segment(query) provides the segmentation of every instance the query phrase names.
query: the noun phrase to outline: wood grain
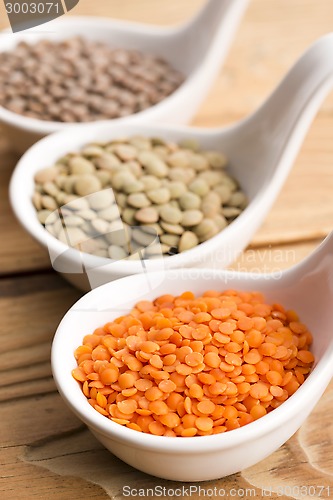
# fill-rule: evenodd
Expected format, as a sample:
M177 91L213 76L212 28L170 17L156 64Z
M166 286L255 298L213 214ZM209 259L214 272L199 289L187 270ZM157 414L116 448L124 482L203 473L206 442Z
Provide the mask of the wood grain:
M179 487L180 483L166 482L141 473L121 462L103 448L65 406L55 388L50 369L50 350L53 334L62 316L80 294L51 271L47 253L25 233L13 216L8 201L7 189L10 176L17 160L5 138L0 137L0 371L0 497L5 500L33 499L67 500L123 498L123 485L138 488L152 488L156 486ZM211 127L230 124L251 113L269 93L299 55L314 40L332 29L333 3L328 0L252 0L240 28L225 65L194 121L196 125ZM287 268L301 260L314 249L333 226L333 173L331 169L333 161L333 97L332 93L325 101L311 128L284 188L262 227L253 239L251 247L238 258L230 268L241 271L267 271ZM246 498L301 498L297 493L279 496L279 489L302 485L328 487L333 494L333 384L331 384L314 411L296 435L274 454L255 466L230 477L200 485L203 489L223 488L230 497L234 488L253 488ZM203 4L203 0L95 0L81 0L71 14L90 14L164 25L184 21ZM0 1L0 29L9 25ZM318 491L313 495L302 498L328 498L324 489L320 497ZM272 490L270 494L262 494L264 487Z
M8 194L8 187L12 171L19 158L10 151L9 145L4 137L0 137L0 225L2 237L0 243L0 276L13 273L38 270L50 267L49 261L48 252L43 250L21 227L15 217L10 206Z

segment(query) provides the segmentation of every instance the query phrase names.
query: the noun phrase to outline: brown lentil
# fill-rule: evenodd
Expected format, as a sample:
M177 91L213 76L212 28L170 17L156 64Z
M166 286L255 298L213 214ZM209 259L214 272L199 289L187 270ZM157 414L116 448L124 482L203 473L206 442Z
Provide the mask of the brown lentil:
M78 365L72 372L89 402L98 412L117 423L132 429L161 436L192 437L226 432L248 424L277 408L297 390L310 372L315 358L309 349L312 342L311 334L294 311L289 311L279 304L267 305L259 292L221 291L209 290L196 298L192 292L185 292L179 296L167 294L150 301L144 300L137 303L129 314L119 317L84 337L83 344L76 349L74 355Z
M37 119L61 122L83 122L117 118L139 112L156 104L164 99L178 88L184 80L183 76L166 61L160 58L134 50L112 48L103 43L78 37L57 42L42 40L33 45L21 41L13 50L0 53L0 105L16 113ZM114 152L123 161L131 160L137 156L137 148L130 145L119 145ZM101 151L95 147L86 149L86 155L90 157L101 157ZM90 168L87 162L81 162L72 171L86 169L88 174ZM113 159L108 158L110 166ZM105 169L106 159L102 164Z

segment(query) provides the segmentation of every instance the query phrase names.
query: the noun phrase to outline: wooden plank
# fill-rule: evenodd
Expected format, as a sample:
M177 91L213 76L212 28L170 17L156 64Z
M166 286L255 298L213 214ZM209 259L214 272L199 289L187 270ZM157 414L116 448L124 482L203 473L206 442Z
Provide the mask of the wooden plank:
M17 272L31 271L50 267L49 261L48 252L42 249L38 243L34 241L32 237L25 232L16 219L11 209L8 197L8 187L11 174L18 160L17 155L10 151L8 143L4 137L0 137L0 231L3 236L0 243L0 276L6 274Z
M266 220L253 239L253 245L259 245L283 243L299 241L315 238L322 238L333 230L333 205L332 201L333 185L333 173L332 169L333 161L333 114L326 113L316 119L310 131L288 179Z
M318 495L314 498L328 498L333 486L332 474L333 468L331 449L333 443L332 434L332 420L333 384L331 384L315 410L299 431L281 448L262 462L237 474L215 481L196 483L202 490L224 491L224 497L249 498L261 499L266 498L297 498L297 489L302 485L310 491L317 491ZM155 487L173 489L189 486L188 484L162 480L139 472L124 464L105 451L86 430L82 430L59 439L45 440L41 444L26 448L24 459L30 463L46 469L62 476L78 476L102 486L110 498L124 498L124 486L137 490L141 489L146 492L153 492ZM194 493L191 498L197 500L204 495L201 491L201 495ZM150 493L148 498L157 499L159 495ZM171 498L170 494L166 494L164 498ZM324 443L318 448L318 442ZM280 493L286 490L286 495ZM238 491L238 497L234 494ZM246 497L242 490L246 492Z
M315 240L310 242L299 244L292 244L269 247L261 248L249 248L238 257L229 268L234 271L243 272L265 273L274 272L279 272L290 268L300 262L305 258L319 245L321 240Z
M53 273L47 275L0 280L0 307L2 318L0 333L0 464L1 468L0 495L7 500L43 498L54 500L88 498L125 498L123 488L126 484L131 488L179 488L181 483L167 482L141 473L126 465L104 449L74 415L66 407L58 394L52 381L49 360L50 346L54 331L63 314L80 294ZM286 488L300 485L333 487L333 458L331 452L333 441L333 383L331 385L313 413L298 433L279 450L261 463L238 474L219 480L199 484L204 489L216 488L225 490L230 497L235 488L251 488L253 498L265 498L262 489L273 488L269 498L288 498L278 495L278 487ZM232 267L238 270L275 270L278 263L281 269L298 262L312 251L319 242L305 244L282 246L271 249L248 250ZM193 494L192 499L199 500L199 494ZM149 498L158 498L155 494Z
M31 464L23 458L27 449L23 446L15 446L4 450L0 450L0 465L1 469L0 490L1 495L4 500L16 500L20 498L27 500L43 499L58 500L70 499L73 500L82 500L82 498L102 500L110 499L102 487L73 476L58 475L36 464ZM26 425L26 422L22 419L21 424ZM53 402L57 405L57 400Z
M195 120L195 124L211 127L229 124L243 118L255 110L272 91L280 80L311 43L320 37L332 31L333 3L325 0L295 0L291 2L287 0L252 0L236 35L225 64ZM331 115L333 108L333 96L332 92L323 105L320 113Z
M52 436L75 432L82 426L65 406L58 395L51 374L49 358L51 340L56 327L64 312L79 297L78 293L52 272L50 275L0 281L0 309L2 318L0 332L1 341L0 394L0 466L1 470L0 489L0 497L7 500L42 498L58 499L69 498L78 500L83 497L94 499L108 498L102 488L75 477L62 477L25 460L26 445L30 443L31 450L45 439L52 441Z

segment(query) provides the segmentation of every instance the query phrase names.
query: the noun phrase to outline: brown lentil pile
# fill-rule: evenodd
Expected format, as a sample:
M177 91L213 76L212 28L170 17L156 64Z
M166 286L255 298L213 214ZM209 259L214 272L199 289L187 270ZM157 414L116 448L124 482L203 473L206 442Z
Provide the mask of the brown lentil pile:
M21 41L13 50L0 53L0 105L14 112L37 119L61 122L84 122L122 117L136 113L157 104L177 89L183 81L183 76L164 60L157 57L134 50L114 49L105 44L79 37L57 42L42 40L33 45Z
M216 151L202 151L194 141L186 141L180 145L144 137L133 137L123 140L116 140L106 144L89 144L79 152L66 155L53 166L40 171L35 176L36 185L33 200L40 222L46 226L48 231L62 241L76 247L85 242L83 251L96 255L113 258L139 258L138 250L144 248L144 258L152 258L157 255L173 255L192 248L216 235L238 216L246 206L247 201L237 182L226 172L227 160L223 153ZM61 211L61 220L50 217L51 212L64 205ZM153 235L160 237L158 243L152 244ZM115 231L122 231L123 235L115 235ZM132 229L139 226L139 230Z
M81 384L83 392L89 402L98 412L115 422L135 430L156 435L189 437L216 434L241 427L265 415L279 406L297 390L310 372L314 359L309 349L312 337L306 326L300 322L296 312L287 310L280 304L267 304L260 293L229 290L222 292L211 290L196 298L191 291L178 296L164 295L152 301L139 301L129 314L118 318L84 337L83 344L74 351L78 366L72 372L73 377Z

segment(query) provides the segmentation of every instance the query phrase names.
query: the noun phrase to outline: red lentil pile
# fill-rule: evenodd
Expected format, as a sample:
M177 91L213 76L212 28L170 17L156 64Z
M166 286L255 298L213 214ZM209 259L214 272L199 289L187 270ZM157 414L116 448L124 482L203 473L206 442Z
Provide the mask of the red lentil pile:
M287 311L279 304L266 304L262 295L256 292L220 291L209 290L199 297L188 291L179 296L163 295L152 301L139 301L129 314L118 318L84 337L83 344L74 351L78 366L72 371L73 376L82 386L82 390L89 402L98 412L115 422L135 430L156 435L189 437L216 434L241 427L263 416L279 406L301 386L311 369L314 359L309 349L312 339L311 334L294 311Z

